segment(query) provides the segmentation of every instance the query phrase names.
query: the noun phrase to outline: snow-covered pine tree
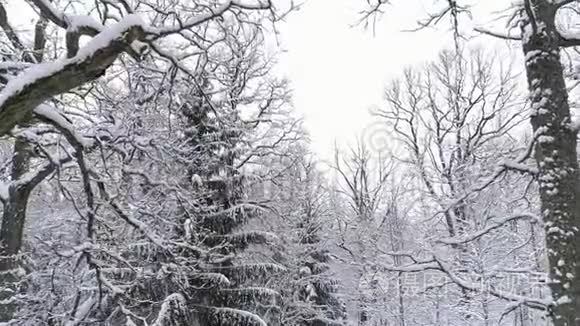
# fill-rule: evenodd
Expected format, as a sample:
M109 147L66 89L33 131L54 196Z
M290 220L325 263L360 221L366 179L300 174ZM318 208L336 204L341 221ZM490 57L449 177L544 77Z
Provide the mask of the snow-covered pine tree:
M124 175L139 179L140 195L132 199L131 206L138 207L143 220L154 219L147 224L158 229L163 236L153 249L144 251L137 262L154 271L139 291L131 292L134 297L156 303L147 307L132 306L130 311L139 311L141 315L159 315L155 322L176 325L277 325L278 293L265 286L266 280L285 268L258 257L241 257L240 253L251 245L262 246L274 238L270 233L246 230L246 222L260 215L261 206L247 197L248 174L257 174L246 166L260 158L276 155L281 147L295 139L295 123L285 110L287 95L285 83L268 78L270 62L263 62L259 48L261 36L253 35L226 38L225 44L202 60L195 74L176 74L169 79L159 75L158 87L151 87L151 76L138 73L136 91L143 93L137 101L151 107L137 115L128 136L138 134L131 156L144 156L144 163L122 169ZM155 116L160 111L169 117ZM232 34L245 31L235 29Z
M246 232L240 229L249 219L259 214L259 208L245 202L245 181L243 173L235 167L246 133L251 131L245 127L237 112L222 106L220 112L212 108L210 103L202 92L197 92L189 103L184 104L181 111L184 119L185 127L184 139L188 150L181 150L184 160L192 162L186 167L188 177L193 186L204 187L208 190L199 213L183 222L190 235L208 247L209 254L199 268L209 275L218 275L228 282L220 282L213 284L204 283L196 285L195 304L197 312L195 319L199 325L264 325L266 320L275 320L277 312L276 302L278 297L277 292L264 287L262 279L267 278L270 274L283 270L282 266L269 263L243 264L236 260L237 254L251 244L263 244L270 240L270 235L262 232Z
M145 216L158 216L155 227L164 228L164 237L169 237L170 255L162 251L155 269L162 280L153 280L141 291L143 299L154 294L155 301L162 302L157 321L170 320L176 325L277 325L278 293L266 287L265 283L273 275L285 269L281 266L261 259L249 259L239 256L249 245L265 245L276 237L266 232L246 231L246 222L260 215L261 206L247 197L248 173L254 173L243 165L253 161L253 157L266 157L277 154L278 148L294 138L292 119L280 109L286 101L285 84L271 80L264 82L269 66L256 59L261 54L254 48L240 54L241 49L254 46L255 36L245 44L236 44L235 59L206 58L207 69L197 77L178 75L169 82L159 81L163 89L173 89L170 95L150 87L151 78L138 78L145 93L155 94L142 97L155 108L149 111L152 119L141 119L145 114L140 114L131 134L142 134L145 130L157 138L148 135L139 140L136 151L147 157L146 164L136 169L125 168L123 173L138 177L143 184L141 200L137 207L148 206ZM168 111L170 124L163 124L164 119L153 114L159 109ZM151 252L146 251L140 262L151 261ZM235 44L240 39L227 39ZM227 48L219 54L228 53ZM280 118L286 123L277 123ZM161 130L154 131L161 124ZM236 65L236 70L228 65Z

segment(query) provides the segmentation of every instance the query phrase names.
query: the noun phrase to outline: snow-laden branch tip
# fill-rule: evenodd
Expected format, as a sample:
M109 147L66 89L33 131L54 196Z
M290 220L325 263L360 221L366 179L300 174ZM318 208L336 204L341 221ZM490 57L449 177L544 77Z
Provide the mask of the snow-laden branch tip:
M152 326L167 326L173 322L170 321L174 320L174 315L176 314L183 313L187 309L186 304L186 299L182 294L178 293L173 293L165 298L162 303L161 308L155 321Z
M74 57L41 64L34 65L9 81L5 88L0 91L0 135L6 134L17 124L26 120L34 109L52 96L63 93L73 88L98 78L129 45L144 36L144 24L138 15L130 15L123 18L120 22L105 29L82 47Z
M257 315L253 313L248 311L231 308L219 307L221 308L213 308L215 314L221 317L225 320L235 320L239 318L243 320L252 322L252 325L267 326L269 325L261 318Z

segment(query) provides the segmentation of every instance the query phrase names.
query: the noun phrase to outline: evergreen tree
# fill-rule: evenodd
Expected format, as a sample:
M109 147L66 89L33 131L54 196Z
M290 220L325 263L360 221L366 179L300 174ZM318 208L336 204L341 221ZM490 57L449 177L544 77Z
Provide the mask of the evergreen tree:
M235 165L245 133L252 131L247 129L236 111L225 109L222 115L217 116L202 93L197 93L190 104L184 105L182 112L186 125L184 137L189 150L185 155L190 157L187 174L192 183L207 188L207 196L203 197L204 207L197 216L184 222L191 237L200 237L201 243L208 247L209 255L200 266L207 275L216 274L228 282L200 284L194 296L198 312L197 322L201 325L262 325L263 320L275 320L277 293L271 289L265 288L260 280L275 272L284 270L283 266L267 263L243 264L236 260L238 254L252 244L266 244L270 238L270 234L254 231L245 232L240 228L250 219L260 213L258 209L245 201L245 176Z

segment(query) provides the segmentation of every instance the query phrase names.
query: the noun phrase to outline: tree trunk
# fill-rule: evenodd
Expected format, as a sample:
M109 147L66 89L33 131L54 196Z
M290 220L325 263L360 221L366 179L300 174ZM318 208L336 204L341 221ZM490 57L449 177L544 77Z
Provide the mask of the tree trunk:
M578 170L576 133L570 126L571 121L568 95L563 75L563 69L560 59L559 35L554 24L556 8L549 0L531 0L527 2L521 26L528 84L533 111L531 121L534 133L538 137L535 146L535 157L539 171L539 184L542 214L545 223L546 237L550 267L550 287L556 304L549 309L555 326L565 326L580 325L580 284L577 279L580 275L580 191L580 176Z
M18 292L18 284L20 273L20 263L18 257L22 242L23 230L25 222L28 199L32 188L29 184L19 187L11 186L9 190L9 196L4 205L0 235L0 322L6 322L12 319L16 308L16 303L13 299ZM12 181L17 180L28 171L28 167L30 159L30 146L24 142L16 140L14 147L14 152L11 176Z

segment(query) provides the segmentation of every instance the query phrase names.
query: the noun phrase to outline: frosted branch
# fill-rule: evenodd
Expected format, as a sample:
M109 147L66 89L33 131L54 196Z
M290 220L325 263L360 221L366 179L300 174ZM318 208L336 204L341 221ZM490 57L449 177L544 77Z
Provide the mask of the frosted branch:
M143 36L143 23L139 17L130 14L117 24L112 26L100 33L88 43L72 58L58 60L53 62L35 65L9 81L5 88L0 93L0 135L6 134L17 124L26 120L34 109L54 95L61 94L71 89L98 78L131 43Z
M520 214L511 216L492 222L492 224L488 226L483 229L477 231L470 234L466 234L458 237L442 239L436 241L448 245L453 245L464 244L473 241L482 237L488 234L492 231L499 228L512 221L523 219L531 220L532 222L536 222L540 220L538 217L532 214Z

